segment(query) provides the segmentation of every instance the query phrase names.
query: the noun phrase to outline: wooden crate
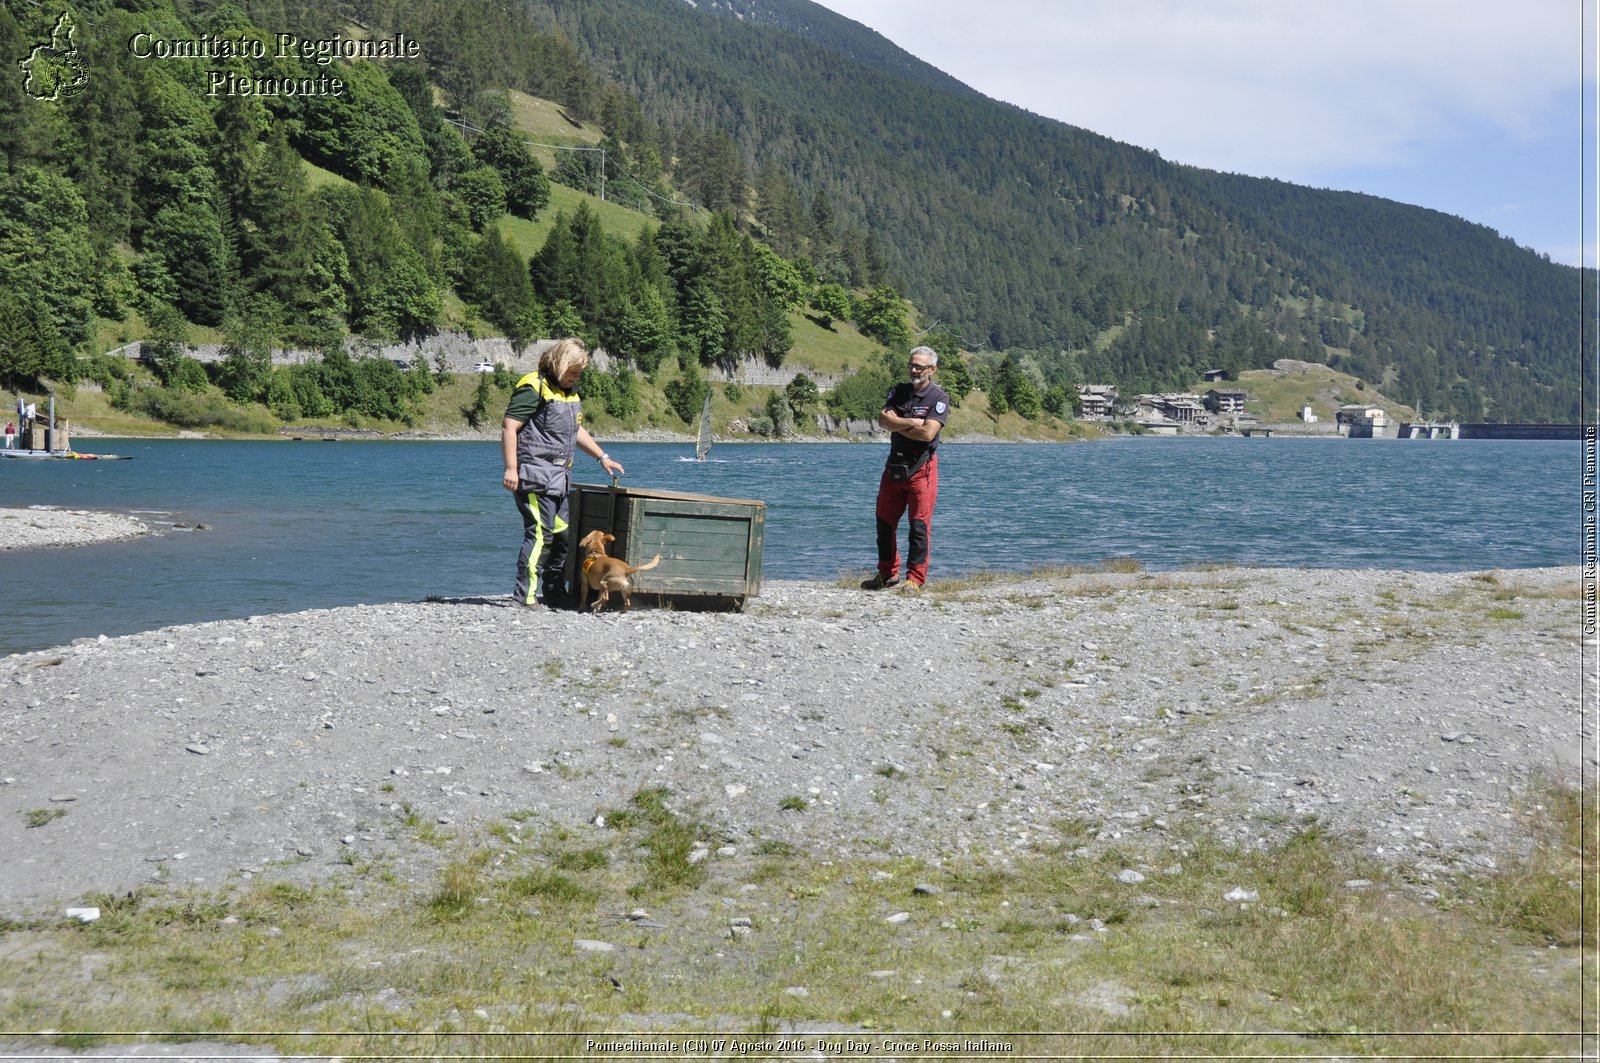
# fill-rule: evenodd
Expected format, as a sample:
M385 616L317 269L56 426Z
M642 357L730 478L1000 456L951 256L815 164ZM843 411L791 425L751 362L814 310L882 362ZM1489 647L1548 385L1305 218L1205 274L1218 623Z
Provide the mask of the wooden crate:
M577 542L597 528L615 535L608 552L632 565L645 564L659 551L662 559L657 568L634 575L634 598L659 599L678 607L742 609L746 598L759 595L764 533L764 502L673 492L573 483L570 496L570 543L567 572L569 584L576 589L583 553ZM621 605L613 595L612 606Z

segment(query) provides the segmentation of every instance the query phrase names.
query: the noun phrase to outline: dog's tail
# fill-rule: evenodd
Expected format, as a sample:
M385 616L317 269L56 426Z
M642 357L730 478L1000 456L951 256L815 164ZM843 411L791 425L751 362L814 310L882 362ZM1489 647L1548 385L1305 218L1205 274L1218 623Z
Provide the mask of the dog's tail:
M632 574L638 572L652 569L658 565L662 557L658 552L650 562L640 566L625 566L628 574Z

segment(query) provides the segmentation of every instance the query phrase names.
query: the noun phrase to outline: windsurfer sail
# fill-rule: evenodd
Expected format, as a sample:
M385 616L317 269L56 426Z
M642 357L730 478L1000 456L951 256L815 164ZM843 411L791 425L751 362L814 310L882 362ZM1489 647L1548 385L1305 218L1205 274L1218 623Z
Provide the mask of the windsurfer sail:
M708 393L705 398L700 421L699 432L696 448L696 461L703 461L707 458L712 446L711 413L711 397Z

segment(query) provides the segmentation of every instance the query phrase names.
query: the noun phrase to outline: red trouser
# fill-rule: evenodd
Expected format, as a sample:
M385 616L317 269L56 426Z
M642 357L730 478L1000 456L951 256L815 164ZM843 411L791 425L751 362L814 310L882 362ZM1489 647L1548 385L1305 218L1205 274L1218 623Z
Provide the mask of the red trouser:
M886 469L880 480L875 511L878 555L878 571L887 579L898 574L901 562L897 546L897 528L901 515L909 511L906 579L920 585L926 583L931 536L931 520L938 490L938 460L935 452L909 480L897 482L890 479Z

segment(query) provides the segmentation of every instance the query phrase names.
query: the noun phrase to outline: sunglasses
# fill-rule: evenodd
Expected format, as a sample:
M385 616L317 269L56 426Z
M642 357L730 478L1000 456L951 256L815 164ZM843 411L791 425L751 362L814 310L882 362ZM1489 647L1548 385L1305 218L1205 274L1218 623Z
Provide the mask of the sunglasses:
M914 373L920 373L936 368L932 365L928 364L908 363L910 371Z

